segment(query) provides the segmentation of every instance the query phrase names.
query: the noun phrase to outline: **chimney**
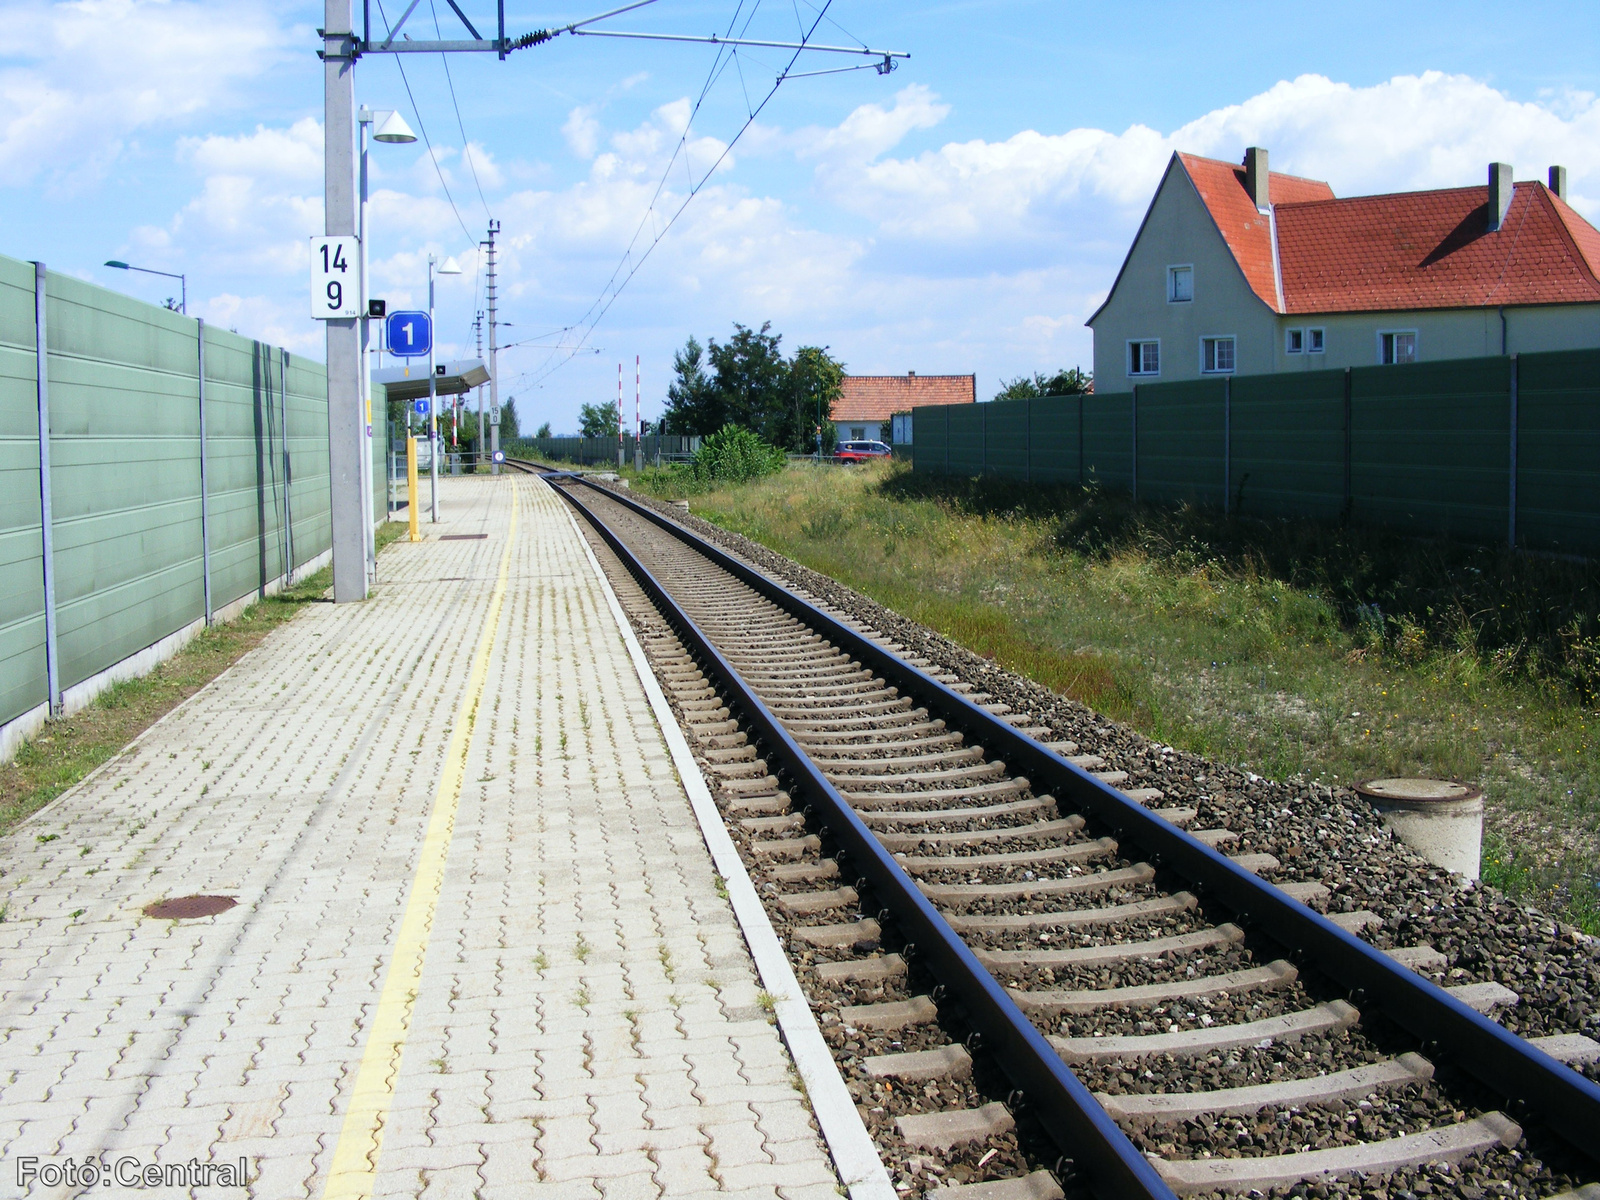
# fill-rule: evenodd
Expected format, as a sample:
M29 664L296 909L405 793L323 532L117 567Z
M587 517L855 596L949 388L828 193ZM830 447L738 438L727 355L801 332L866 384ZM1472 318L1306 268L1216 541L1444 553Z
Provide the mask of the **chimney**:
M1251 147L1246 150L1244 162L1246 176L1245 187L1258 211L1268 209L1270 202L1268 152L1265 148Z
M1548 186L1550 191L1564 201L1568 200L1567 168L1563 166L1550 166L1548 174Z
M1488 228L1490 232L1498 231L1502 226L1511 202L1514 188L1512 177L1512 168L1509 164L1499 163L1491 163L1488 170Z
M913 370L908 372L908 378L914 378L917 373Z

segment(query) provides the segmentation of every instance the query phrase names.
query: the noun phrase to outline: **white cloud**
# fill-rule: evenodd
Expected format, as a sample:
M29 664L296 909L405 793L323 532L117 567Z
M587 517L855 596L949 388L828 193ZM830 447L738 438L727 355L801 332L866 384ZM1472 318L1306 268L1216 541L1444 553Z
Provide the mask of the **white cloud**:
M592 159L597 151L601 134L601 126L595 115L594 106L579 106L572 109L562 127L562 133L571 151L581 159Z
M56 185L79 189L99 178L125 151L129 140L144 130L171 127L237 102L241 83L268 73L281 63L293 39L309 37L309 30L288 30L264 6L151 0L72 0L68 3L16 0L0 4L0 26L6 30L8 60L23 63L0 70L0 179L13 186L29 184L42 175Z
M266 175L302 183L321 183L324 167L324 148L321 122L306 116L287 129L272 129L258 125L254 134L181 139L178 144L179 157L206 173Z
M1167 160L1178 149L1236 161L1248 144L1268 146L1275 169L1327 179L1339 195L1481 183L1489 161L1512 161L1522 178L1543 177L1544 167L1557 161L1570 167L1576 206L1594 215L1592 196L1600 182L1600 103L1590 94L1564 93L1557 107L1513 100L1474 78L1430 72L1360 89L1311 74L1281 83L1239 104L1220 108L1165 135L1138 124L1119 134L1084 127L1052 135L1028 129L1001 141L954 142L911 158L884 158L873 148L943 115L929 94L898 96L895 111L863 106L838 128L815 136L802 153L819 158L817 182L834 202L871 219L882 235L924 245L947 257L968 247L1003 245L1040 249L1039 240L1066 236L1094 242L1109 234L1120 244L1129 221L1146 206Z
M933 128L951 112L949 106L939 102L932 91L923 85L915 84L902 89L895 97L893 107L888 110L877 104L860 105L837 126L829 129L810 128L799 131L794 139L801 157L828 157L869 160L896 146L912 130Z
M1269 146L1276 169L1326 178L1340 194L1479 183L1491 158L1516 162L1520 178L1539 177L1551 161L1569 166L1577 205L1593 214L1600 191L1600 104L1592 94L1560 93L1531 103L1511 100L1478 80L1430 73L1361 88L1306 75L1173 128L1025 130L898 151L948 118L950 106L924 86L907 87L882 104L861 105L832 127L755 127L656 247L591 339L606 352L578 360L519 405L525 416L570 426L579 402L614 384L615 361L644 353L647 390L687 334L726 336L733 321L773 321L786 346L825 342L857 372L978 372L980 397L992 395L1002 377L1090 362L1090 335L1081 323L1103 297L1174 148L1234 160L1247 144ZM471 142L472 162L504 231L499 266L506 341L571 324L599 297L637 231L641 238L626 273L727 144L696 129L650 220L640 221L687 126L692 106L683 99L663 103L628 128L608 128L598 105L570 108L562 136L579 162L535 165ZM167 223L127 235L154 253L186 254L230 290L200 302L208 318L319 356L321 331L302 314L305 238L322 223L320 126L308 117L235 135L186 138L176 156L195 178L192 196ZM483 298L472 249L421 145L373 151L371 288L398 307L425 304L426 254L457 254L467 274L439 282L441 342L462 341ZM462 151L440 145L436 158L467 221L476 229L482 214ZM505 355L507 392L522 392L548 352L521 346ZM797 165L815 186L790 186Z

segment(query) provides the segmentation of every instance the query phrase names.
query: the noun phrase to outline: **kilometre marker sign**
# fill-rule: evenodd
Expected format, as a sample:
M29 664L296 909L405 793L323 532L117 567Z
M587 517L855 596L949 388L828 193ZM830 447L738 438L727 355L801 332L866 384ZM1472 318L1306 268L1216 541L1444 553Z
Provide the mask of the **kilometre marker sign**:
M359 238L352 236L316 236L311 238L311 310L313 319L353 319L363 315L365 303L361 295Z

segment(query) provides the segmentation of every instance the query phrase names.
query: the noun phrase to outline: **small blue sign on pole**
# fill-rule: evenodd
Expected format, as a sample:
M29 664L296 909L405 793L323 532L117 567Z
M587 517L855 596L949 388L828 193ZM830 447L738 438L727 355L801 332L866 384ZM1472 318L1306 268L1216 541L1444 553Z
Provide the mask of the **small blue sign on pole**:
M432 349L431 330L431 320L427 312L417 311L398 311L389 314L385 320L387 347L389 353L397 357L426 357Z
M429 401L426 399L419 399L414 402L414 411L418 416L425 417L429 415Z
M505 462L505 455L503 451L498 451L498 450L493 453L493 461L498 464Z

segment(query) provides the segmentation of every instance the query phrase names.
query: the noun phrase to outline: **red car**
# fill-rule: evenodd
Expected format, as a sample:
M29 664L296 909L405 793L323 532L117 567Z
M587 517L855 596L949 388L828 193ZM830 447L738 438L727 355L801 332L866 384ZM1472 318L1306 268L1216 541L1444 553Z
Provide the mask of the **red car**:
M838 444L834 458L843 463L855 463L892 455L890 447L881 441L848 441Z

